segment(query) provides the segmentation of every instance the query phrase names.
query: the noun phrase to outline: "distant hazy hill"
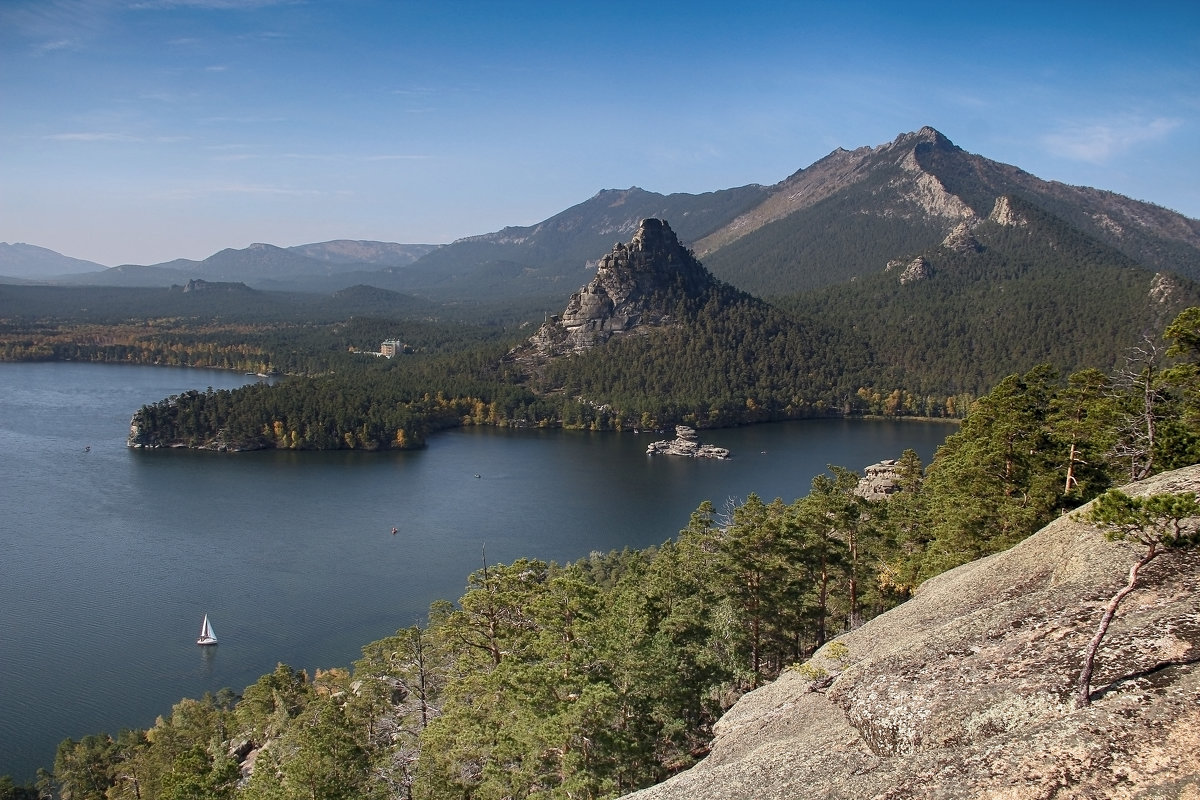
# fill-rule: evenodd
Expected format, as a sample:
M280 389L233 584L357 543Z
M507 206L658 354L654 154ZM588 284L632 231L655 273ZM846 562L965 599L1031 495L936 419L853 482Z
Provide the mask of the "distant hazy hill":
M326 275L354 270L363 266L356 262L335 261L327 258L313 257L293 248L284 248L262 243L255 243L243 249L225 249L199 262L180 260L165 263L157 266L178 271L189 271L206 280L235 280L261 282L265 280L293 280L307 276Z
M402 244L386 242L354 240L335 240L326 242L294 246L287 249L312 259L338 264L348 264L357 266L370 265L378 267L404 266L439 248L442 245L420 244Z
M0 276L34 279L44 279L65 275L104 270L104 265L89 261L68 257L49 249L23 243L0 243Z
M384 268L404 266L437 249L438 245L393 243L368 241L335 240L286 248L256 242L245 249L225 249L203 260L180 259L149 266L127 265L106 269L99 265L92 265L96 270L55 281L77 285L143 286L164 287L184 283L192 279L244 282L256 288L298 291L328 292L365 283L383 284L394 283L386 278L376 281L369 280Z
M474 299L481 296L551 295L565 297L591 279L598 254L603 254L617 242L629 239L644 218L666 219L683 241L693 241L720 228L738 215L762 202L768 194L765 187L753 185L696 195L686 194L661 195L634 187L624 190L607 190L536 225L528 227L509 227L497 232L458 240L423 257L409 268L395 273L403 288L436 296Z

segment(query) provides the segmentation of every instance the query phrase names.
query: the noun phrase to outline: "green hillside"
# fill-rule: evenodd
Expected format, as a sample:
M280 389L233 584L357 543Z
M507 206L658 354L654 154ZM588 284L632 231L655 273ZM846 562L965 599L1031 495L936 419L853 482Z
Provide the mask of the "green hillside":
M903 285L899 277L904 265L850 282L780 299L779 304L793 315L838 332L842 361L868 385L927 394L981 393L1005 375L1044 362L1069 372L1090 364L1113 370L1144 335L1159 329L1179 311L1200 301L1200 287L1184 278L1160 279L1121 253L1022 201L1013 199L1012 206L1028 223L1021 227L985 222L973 231L979 248L959 252L940 246L922 253L931 275ZM1169 292L1151 292L1156 287L1169 287Z
M919 252L938 243L946 235L941 227L929 220L914 221L880 214L859 213L862 197L854 192L833 197L761 228L755 234L741 238L705 256L704 262L716 276L750 293L766 297L786 295L842 283L879 272L887 262L901 254Z

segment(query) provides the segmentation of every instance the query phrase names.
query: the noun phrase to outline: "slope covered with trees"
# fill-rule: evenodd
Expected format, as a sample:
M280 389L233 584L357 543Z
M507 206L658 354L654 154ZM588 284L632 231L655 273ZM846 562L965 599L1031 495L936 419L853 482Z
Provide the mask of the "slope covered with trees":
M795 316L835 330L839 323L850 329L842 334L848 353L868 353L871 360L863 369L861 382L886 398L897 387L916 396L978 394L1015 369L1024 370L1046 361L1067 372L1087 366L1115 369L1127 348L1149 333L1160 329L1183 308L1200 301L1200 288L1179 276L1152 273L1111 247L1082 233L1017 198L1005 198L1014 224L983 221L958 240L911 254L885 271L855 281L777 299L777 304ZM922 271L910 280L903 273L918 260Z

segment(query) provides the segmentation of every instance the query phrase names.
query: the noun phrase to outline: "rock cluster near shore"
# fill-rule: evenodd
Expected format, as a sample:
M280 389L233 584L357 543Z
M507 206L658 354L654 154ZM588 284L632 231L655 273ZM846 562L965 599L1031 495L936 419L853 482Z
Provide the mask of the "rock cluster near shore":
M724 459L729 457L730 453L728 449L713 445L698 443L695 430L687 426L679 425L676 428L676 438L672 440L661 440L651 443L647 448L647 455L657 455L661 454L700 458Z

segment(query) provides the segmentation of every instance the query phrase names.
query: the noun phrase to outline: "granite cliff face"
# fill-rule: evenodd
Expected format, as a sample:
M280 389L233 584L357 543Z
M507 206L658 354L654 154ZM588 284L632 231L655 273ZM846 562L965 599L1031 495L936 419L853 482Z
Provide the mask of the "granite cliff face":
M698 765L664 783L630 796L642 800L860 798L1003 798L1007 800L1069 798L1200 798L1200 552L1179 551L1161 556L1143 572L1143 583L1123 604L1100 649L1091 707L1075 710L1071 696L1083 654L1108 599L1124 581L1141 548L1108 541L1092 527L1065 516L1011 550L963 566L927 582L913 599L824 647L803 670L788 671L779 680L742 698L717 724L711 754ZM1200 466L1161 475L1126 489L1131 495L1200 490Z
M670 324L676 303L681 299L696 298L721 285L679 241L667 222L657 219L643 219L628 244L618 243L599 261L594 279L572 295L564 311L548 320L529 341L509 354L511 361L533 362L572 353L583 352L616 336L629 335Z

